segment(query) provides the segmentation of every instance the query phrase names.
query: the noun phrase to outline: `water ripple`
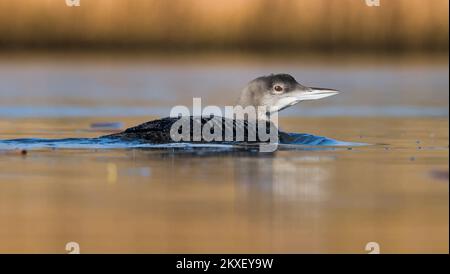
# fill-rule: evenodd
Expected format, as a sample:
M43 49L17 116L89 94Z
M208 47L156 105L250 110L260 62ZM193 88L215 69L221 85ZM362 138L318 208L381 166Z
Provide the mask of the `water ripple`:
M102 138L75 138L53 139L29 138L5 140L0 140L0 150L31 149L40 149L44 148L61 149L118 149L141 148L156 148L161 149L168 148L191 149L196 148L231 149L236 148L243 149L256 147L252 145L247 146L241 143L231 144L201 143L181 143L159 144L154 144L137 141L125 141L112 138ZM337 146L348 146L346 147L368 145L363 143L345 142L336 140L326 137L309 134L293 133L282 133L279 145L286 149L293 149L304 146L324 147Z

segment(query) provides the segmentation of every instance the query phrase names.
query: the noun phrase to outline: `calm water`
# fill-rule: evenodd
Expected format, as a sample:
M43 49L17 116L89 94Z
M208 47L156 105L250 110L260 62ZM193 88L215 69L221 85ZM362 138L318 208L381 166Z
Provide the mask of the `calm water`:
M170 106L181 103L190 106L194 96L204 99L205 104L231 104L244 84L253 77L270 72L289 72L304 84L335 88L344 91L341 95L314 102L306 102L286 112L279 122L284 131L314 134L348 142L367 143L371 146L329 147L288 146L269 154L223 148L153 148L86 146L30 146L26 142L0 143L0 252L42 252L65 253L65 244L72 241L79 242L82 252L342 252L365 253L366 242L379 242L382 252L449 252L449 216L448 167L449 161L448 64L379 64L375 65L337 64L325 67L322 63L309 65L253 62L248 63L188 62L162 63L150 60L110 62L39 60L0 60L0 140L27 138L59 139L64 138L91 138L128 127L168 113ZM92 124L111 121L116 128L100 130Z

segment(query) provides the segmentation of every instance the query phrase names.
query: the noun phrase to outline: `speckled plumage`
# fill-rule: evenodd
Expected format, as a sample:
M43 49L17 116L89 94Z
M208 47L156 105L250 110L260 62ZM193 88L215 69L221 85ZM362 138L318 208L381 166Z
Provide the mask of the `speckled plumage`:
M175 118L168 117L144 123L135 127L129 128L122 132L106 136L102 136L102 138L116 138L127 141L140 141L154 144L173 143L175 142L171 137L170 131L174 123L178 121L181 118ZM259 139L258 128L257 124L252 124L252 122L238 120L234 120L222 117L215 116L207 118L203 117L195 117L191 116L182 118L190 120L190 140L194 142L193 135L194 123L199 123L201 128L210 121L222 124L222 141L218 141L221 143L234 142L237 140L227 141L225 139L225 129L233 130L234 136L235 136L238 129L244 128L244 140L240 140L238 141L250 143L267 142L269 141ZM256 139L252 140L249 136L249 130L252 130L256 128ZM205 141L202 136L201 140L195 142L204 143L217 143L217 141ZM267 133L269 129L269 123L265 121L262 122L266 122ZM272 125L274 130L277 129Z

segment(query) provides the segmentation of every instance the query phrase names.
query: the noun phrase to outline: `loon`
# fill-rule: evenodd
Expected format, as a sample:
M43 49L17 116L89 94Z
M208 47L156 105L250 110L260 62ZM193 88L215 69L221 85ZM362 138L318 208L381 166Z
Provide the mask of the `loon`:
M270 75L258 77L247 84L247 85L242 91L236 105L244 108L250 106L257 108L263 106L266 112L262 113L258 112L256 121L261 121L266 122L269 126L273 126L267 116L306 100L314 100L323 98L338 94L337 90L325 88L308 87L300 84L290 74L270 74ZM171 135L171 129L174 124L181 119L188 119L191 125L198 123L201 127L211 121L217 123L221 123L227 127L231 127L234 133L240 128L244 130L245 134L243 142L252 142L248 136L252 128L258 131L258 127L251 127L252 122L244 120L233 119L215 116L202 117L192 116L178 117L168 117L144 123L135 127L129 128L122 132L100 137L103 138L111 138L129 141L139 141L154 144L158 144L175 143ZM289 137L289 133L285 133L277 129L278 135L280 142ZM207 142L203 137L197 142ZM259 138L255 138L254 142L260 142ZM190 130L191 137L194 133ZM255 136L259 136L257 131Z

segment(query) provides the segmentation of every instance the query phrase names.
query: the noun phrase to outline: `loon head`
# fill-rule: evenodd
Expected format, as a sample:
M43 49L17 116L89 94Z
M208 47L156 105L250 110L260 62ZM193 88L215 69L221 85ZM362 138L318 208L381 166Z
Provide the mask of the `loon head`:
M269 113L277 112L294 105L302 101L309 100L314 100L323 98L338 94L338 90L312 87L307 87L300 84L290 74L271 74L271 75L259 77L251 81L242 92L238 102L238 104L244 107L249 106L259 107L261 106L266 108Z

